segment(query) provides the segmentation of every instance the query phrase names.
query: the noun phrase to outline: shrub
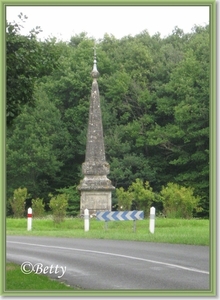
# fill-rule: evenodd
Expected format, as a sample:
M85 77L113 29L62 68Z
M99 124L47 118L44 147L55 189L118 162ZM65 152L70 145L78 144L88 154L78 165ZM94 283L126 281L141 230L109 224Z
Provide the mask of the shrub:
M67 215L70 216L76 216L79 214L80 210L80 195L77 189L76 185L66 188L58 189L57 190L58 192L64 194L68 195L68 200Z
M164 212L167 217L176 218L191 218L193 214L193 210L199 210L198 205L200 198L193 195L193 188L189 187L184 187L177 184L172 183L168 183L166 187L163 186L161 191L160 194L162 202L163 202Z
M14 199L10 200L10 204L12 208L13 213L15 218L20 218L24 217L25 209L25 201L28 195L27 190L27 188L17 188L19 189L14 190L13 198Z
M132 194L133 196L133 198L137 204L137 209L139 210L143 210L145 214L145 216L149 216L150 210L151 205L155 198L155 194L150 186L149 182L147 180L144 184L143 180L139 179L135 179L137 180L131 184L128 189Z
M32 209L33 217L38 218L43 217L45 213L43 201L43 199L37 198L36 199L32 199Z
M130 210L133 195L129 192L124 190L124 188L122 187L117 189L116 190L116 195L118 199L118 209L121 210Z
M53 219L55 223L59 223L63 221L66 215L66 211L68 204L68 195L66 194L59 194L56 196L51 195L53 194L49 194L49 195L51 198L49 205L50 209L52 210L53 218Z
M152 203L155 199L155 194L150 186L149 182L147 180L145 183L140 179L136 179L136 181L134 182L129 186L127 191L126 191L122 188L120 188L116 189L116 194L118 199L118 203L119 207L123 207L123 210L130 210L130 209L134 210L134 205L136 210L143 210L146 216L150 214L150 208Z

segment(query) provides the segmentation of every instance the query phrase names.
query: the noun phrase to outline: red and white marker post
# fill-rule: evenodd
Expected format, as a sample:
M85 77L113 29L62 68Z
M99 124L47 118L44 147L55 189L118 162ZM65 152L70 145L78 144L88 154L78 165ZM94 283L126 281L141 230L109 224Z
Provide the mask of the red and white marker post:
M27 229L28 231L32 230L32 208L28 208L27 215Z

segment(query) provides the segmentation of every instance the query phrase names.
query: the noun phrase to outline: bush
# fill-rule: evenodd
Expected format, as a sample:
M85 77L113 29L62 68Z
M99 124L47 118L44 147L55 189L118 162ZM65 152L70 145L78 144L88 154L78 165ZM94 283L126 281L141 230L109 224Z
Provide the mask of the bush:
M58 189L55 191L59 191L57 192L68 195L68 200L67 215L69 216L73 216L73 217L78 215L80 211L80 195L77 189L76 185L66 188Z
M52 210L53 218L53 219L55 223L59 223L63 221L66 215L66 211L68 204L68 195L66 194L60 194L56 196L54 196L51 194L48 195L52 198L51 199L49 205L50 209Z
M118 203L119 207L123 207L123 210L143 210L146 216L148 216L150 212L150 208L152 203L155 199L155 194L150 186L149 182L147 180L145 183L140 179L136 179L136 181L131 184L128 188L128 191L126 191L122 188L120 188L116 189L116 194L118 199Z
M143 180L139 179L135 179L137 180L131 184L128 189L131 192L133 196L133 198L137 204L137 209L139 210L143 210L145 215L145 216L149 216L150 212L150 208L155 198L155 194L150 186L149 182L147 180L144 184Z
M13 198L14 199L10 200L10 204L15 218L20 218L24 217L25 209L25 201L28 195L27 190L27 188L19 188L14 191Z
M172 183L168 183L166 187L163 186L161 192L160 191L161 200L163 203L164 210L164 214L168 217L173 218L191 218L193 214L193 210L198 210L202 209L198 207L198 204L200 200L200 198L193 195L193 188L180 186L180 185Z
M32 199L32 209L33 217L38 218L40 218L44 216L45 212L44 208L43 199L37 198L36 199Z
M118 209L121 210L130 210L133 195L129 192L124 190L124 188L122 187L117 189L116 190L116 195L118 199Z

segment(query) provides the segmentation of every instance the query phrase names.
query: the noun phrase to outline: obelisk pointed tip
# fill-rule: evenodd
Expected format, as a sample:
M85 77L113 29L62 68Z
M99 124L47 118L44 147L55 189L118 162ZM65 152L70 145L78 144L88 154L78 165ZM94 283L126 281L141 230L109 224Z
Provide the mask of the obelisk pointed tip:
M94 48L94 58L93 69L91 73L92 77L94 78L98 78L99 74L98 70L97 69L96 53L96 47L94 46L93 50Z

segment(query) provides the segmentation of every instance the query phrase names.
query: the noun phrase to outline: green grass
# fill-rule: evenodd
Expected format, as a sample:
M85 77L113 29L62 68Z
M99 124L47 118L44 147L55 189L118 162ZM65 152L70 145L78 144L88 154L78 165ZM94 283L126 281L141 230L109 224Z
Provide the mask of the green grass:
M56 281L58 280L53 280L46 276L33 273L29 274L23 274L21 270L19 265L12 263L7 262L6 265L6 279L5 277L6 286L5 288L7 292L12 291L52 291L56 290L63 291L72 291L75 289L69 286L68 286L61 282Z
M55 224L52 219L33 219L32 231L27 231L27 219L19 219L7 218L6 223L7 235L20 235L41 236L64 237L86 238L107 239L130 240L167 243L180 244L203 245L209 245L209 220L199 219L180 219L156 218L155 223L155 233L151 234L149 231L149 219L136 221L136 232L133 231L133 221L116 221L108 222L108 227L106 230L104 222L93 219L90 220L90 229L88 232L84 232L84 220L79 218L66 218L65 221L59 224Z

